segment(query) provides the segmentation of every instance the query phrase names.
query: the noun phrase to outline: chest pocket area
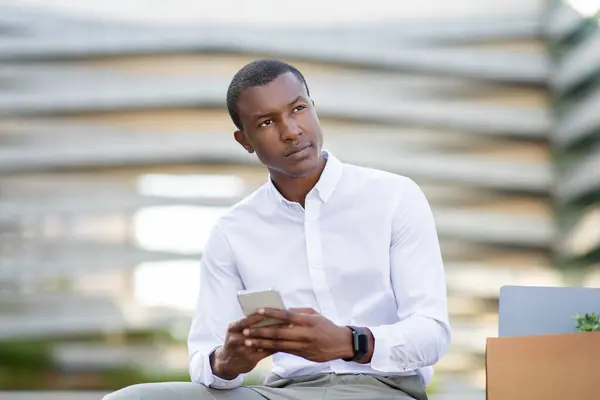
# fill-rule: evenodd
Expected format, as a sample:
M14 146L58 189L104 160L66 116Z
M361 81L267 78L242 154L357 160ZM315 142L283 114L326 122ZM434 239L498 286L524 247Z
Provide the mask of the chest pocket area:
M254 256L252 260L240 260L239 268L243 283L248 290L257 290L274 289L280 292L287 307L299 307L306 306L306 295L312 292L312 288L308 268L304 243L297 240L290 241L275 247L271 250L262 252L259 257Z
M389 243L377 243L372 240L361 240L361 235L352 235L357 238L349 241L346 237L329 237L330 242L324 248L324 262L331 293L342 302L341 307L349 311L357 304L382 295L390 290L389 265Z

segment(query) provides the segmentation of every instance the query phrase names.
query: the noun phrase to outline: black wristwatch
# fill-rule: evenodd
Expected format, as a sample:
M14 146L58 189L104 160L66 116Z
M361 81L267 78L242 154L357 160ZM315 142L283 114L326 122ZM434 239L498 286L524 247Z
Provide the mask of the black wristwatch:
M343 359L343 361L358 361L362 359L368 352L368 334L366 329L358 327L350 326L346 326L352 330L353 345L354 357L350 358Z

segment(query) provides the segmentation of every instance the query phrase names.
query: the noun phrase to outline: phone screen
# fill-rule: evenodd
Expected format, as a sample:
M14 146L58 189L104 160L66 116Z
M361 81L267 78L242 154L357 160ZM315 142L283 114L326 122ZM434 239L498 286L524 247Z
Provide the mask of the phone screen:
M247 316L255 314L260 308L270 308L285 309L285 305L279 292L273 289L266 289L268 290L254 291L242 291L238 292L238 300L244 314ZM274 319L267 319L254 325L255 326L266 326L280 323L281 321Z

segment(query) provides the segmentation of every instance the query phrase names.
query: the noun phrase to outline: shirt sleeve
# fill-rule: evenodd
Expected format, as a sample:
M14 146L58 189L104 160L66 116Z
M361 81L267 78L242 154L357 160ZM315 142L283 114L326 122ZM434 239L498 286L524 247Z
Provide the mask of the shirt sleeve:
M421 190L412 180L405 178L399 202L393 217L390 249L391 279L397 304L397 315L400 322L390 325L369 327L375 339L375 347L370 366L375 370L391 372L405 372L432 366L442 357L450 345L451 335L447 306L447 299L444 268L439 243L432 213L428 202Z
M222 379L214 375L210 363L210 354L223 345L228 325L243 316L240 307L235 301L238 291L244 288L235 264L233 254L225 237L216 225L204 249L200 265L200 287L195 314L192 321L188 337L189 361L189 371L192 382L203 384L218 389L231 389L241 386L243 379L243 374L230 381ZM222 301L225 299L232 299L232 301Z

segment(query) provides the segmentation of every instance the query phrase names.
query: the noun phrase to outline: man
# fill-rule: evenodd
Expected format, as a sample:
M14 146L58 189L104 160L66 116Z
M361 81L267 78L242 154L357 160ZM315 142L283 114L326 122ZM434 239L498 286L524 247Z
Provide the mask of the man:
M381 171L344 164L322 148L323 138L317 114L303 75L293 66L274 60L257 60L245 66L234 76L227 93L228 110L237 129L234 134L236 140L248 153L255 153L270 174L266 183L223 216L214 227L201 261L201 285L196 314L189 333L190 372L193 383L137 384L107 396L106 400L175 398L188 399L419 399L426 399L425 388L432 375L432 367L448 349L450 339L444 271L435 226L427 200L416 184L408 178ZM255 315L244 317L237 301L237 291L276 288L280 293L288 310L262 309ZM273 355L273 371L261 386L240 387L243 377L263 359ZM265 318L281 320L280 325L258 328L251 326Z

